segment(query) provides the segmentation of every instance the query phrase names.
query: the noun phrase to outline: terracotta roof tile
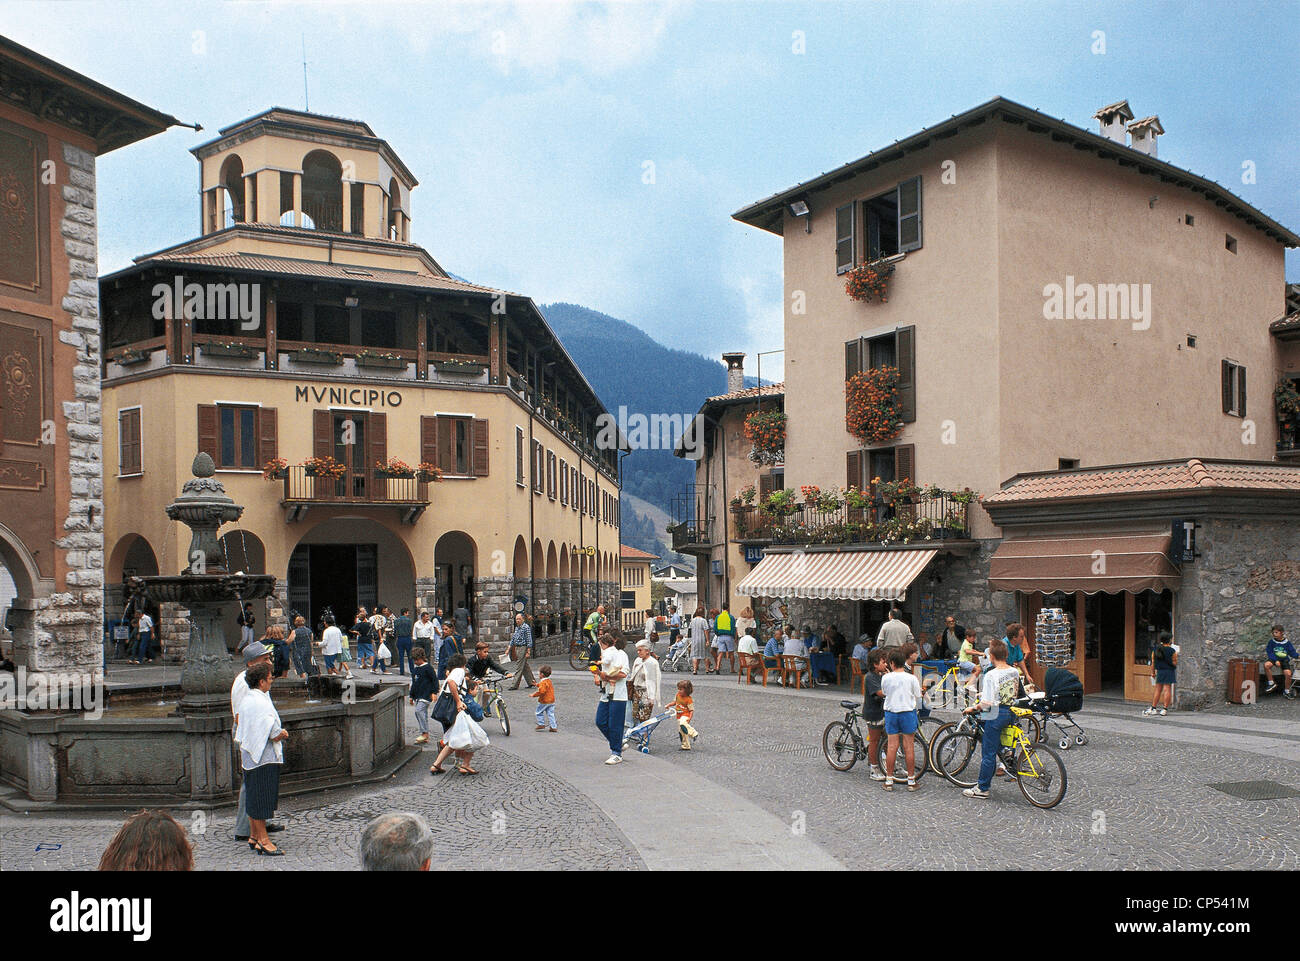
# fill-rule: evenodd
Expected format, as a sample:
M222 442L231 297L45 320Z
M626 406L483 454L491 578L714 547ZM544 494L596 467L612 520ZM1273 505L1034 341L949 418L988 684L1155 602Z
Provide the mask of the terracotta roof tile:
M765 385L761 387L753 387L707 398L706 403L722 402L746 399L750 398L784 396L784 382Z
M659 555L650 554L635 548L628 545L620 544L620 558L624 560L657 560Z
M999 491L983 500L984 505L994 505L1032 501L1201 491L1209 489L1239 490L1300 493L1300 467L1262 462L1248 462L1190 459L1185 461L1173 461L1017 475Z

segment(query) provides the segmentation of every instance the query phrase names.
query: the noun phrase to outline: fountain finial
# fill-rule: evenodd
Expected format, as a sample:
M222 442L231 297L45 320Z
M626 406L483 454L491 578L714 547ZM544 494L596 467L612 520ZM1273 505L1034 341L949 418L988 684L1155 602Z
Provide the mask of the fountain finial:
M214 476L215 472L215 464L211 455L205 452L199 452L193 460L191 469L194 477L199 478L206 478Z

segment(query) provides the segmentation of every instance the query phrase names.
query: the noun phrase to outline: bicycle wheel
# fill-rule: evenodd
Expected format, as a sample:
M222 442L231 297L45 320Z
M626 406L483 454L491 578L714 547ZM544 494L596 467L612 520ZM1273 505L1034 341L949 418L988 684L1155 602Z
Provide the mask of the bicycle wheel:
M942 774L950 783L965 788L974 787L978 780L979 759L981 755L980 746L980 738L970 731L953 730L944 736L933 748L936 760L935 770Z
M919 782L929 768L929 745L924 736L919 732L913 736L914 752L914 763L915 779ZM907 777L907 767L903 748L900 742L895 759L894 779L906 781ZM882 735L878 765L881 771L888 774L885 765L888 750L887 737Z
M956 729L959 722L949 721L938 726L926 736L929 744L928 761L930 768L943 777L944 772L937 755L936 747L941 739Z
M588 653L586 647L575 642L571 646L569 654L569 663L572 669L576 671L584 670L587 666L588 662Z
M837 771L848 771L855 765L858 755L857 740L849 726L843 720L829 723L823 734L823 751L829 764Z
M1032 745L1018 749L1015 767L1013 772L1022 793L1029 802L1036 807L1046 809L1056 806L1064 797L1067 787L1066 771L1063 763L1055 751L1044 745Z
M510 736L510 723L506 706L498 695L494 705L494 710L499 720L504 736Z

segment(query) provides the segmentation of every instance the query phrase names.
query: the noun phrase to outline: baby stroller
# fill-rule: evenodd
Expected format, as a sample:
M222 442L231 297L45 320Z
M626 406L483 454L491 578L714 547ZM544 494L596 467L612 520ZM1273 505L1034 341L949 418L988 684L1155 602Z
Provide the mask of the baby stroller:
M624 749L634 745L642 754L650 754L649 743L654 730L664 721L670 719L676 720L676 711L670 706L669 708L634 726L624 733L622 745Z
M687 654L688 643L685 635L681 635L678 640L671 645L661 660L660 664L661 670L670 672L685 671L689 661Z
M1068 750L1071 745L1071 736L1066 727L1078 732L1073 738L1073 743L1083 747L1088 741L1087 734L1071 715L1083 707L1083 685L1073 673L1063 668L1048 668L1044 682L1045 691L1030 693L1030 708L1043 715L1044 721L1053 725L1061 736L1057 746L1062 750ZM1062 718L1066 726L1062 726Z

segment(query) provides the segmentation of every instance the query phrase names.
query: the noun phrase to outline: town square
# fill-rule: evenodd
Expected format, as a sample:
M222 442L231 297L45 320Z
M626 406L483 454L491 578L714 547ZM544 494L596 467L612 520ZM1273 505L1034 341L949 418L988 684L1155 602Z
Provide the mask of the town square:
M1164 910L1172 934L1249 935L1264 888L1181 894L1141 878L1297 870L1300 756L1292 662L1300 661L1300 226L1295 105L1277 96L1300 37L1296 0L1244 4L1227 25L1205 5L842 2L193 3L4 0L0 24L0 872L41 872L55 934L106 930L110 904L56 880L68 871L1000 872L1114 872L1093 923L1120 926ZM1248 80L1216 70L1251 59Z

